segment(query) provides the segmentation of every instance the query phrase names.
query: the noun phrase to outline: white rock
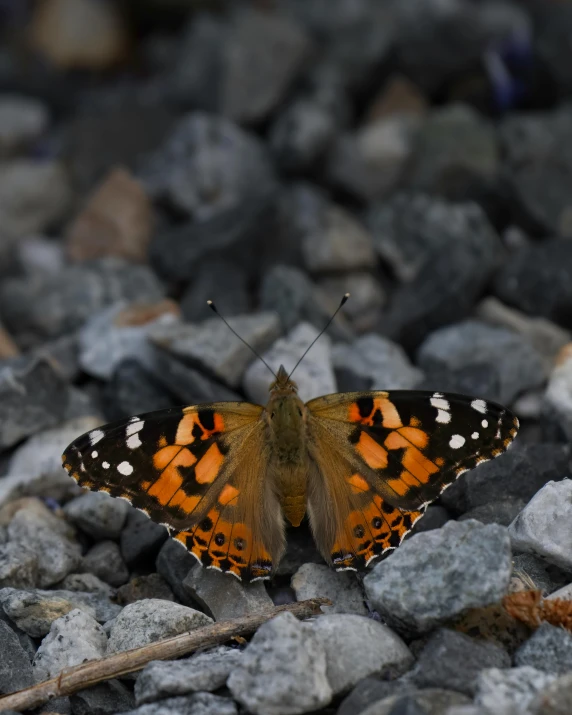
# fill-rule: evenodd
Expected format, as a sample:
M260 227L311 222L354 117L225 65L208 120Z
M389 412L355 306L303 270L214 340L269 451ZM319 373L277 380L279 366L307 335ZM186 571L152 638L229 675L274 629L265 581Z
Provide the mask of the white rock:
M536 694L555 680L555 676L540 671L528 666L503 670L494 668L484 670L478 675L475 702L493 715L523 715L534 698Z
M368 614L364 601L364 595L354 572L337 572L325 565L312 563L304 563L293 576L291 580L291 586L294 590L298 601L319 597L326 597L332 601L333 606L322 606L321 610L325 613L348 613L364 616Z

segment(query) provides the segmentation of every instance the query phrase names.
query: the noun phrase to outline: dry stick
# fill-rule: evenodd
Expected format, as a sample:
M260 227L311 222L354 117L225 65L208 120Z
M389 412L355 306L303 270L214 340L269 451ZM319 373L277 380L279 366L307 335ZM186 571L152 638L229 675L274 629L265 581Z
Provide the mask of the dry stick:
M223 621L137 648L108 656L63 670L57 677L0 698L0 711L9 709L19 711L37 707L53 698L68 695L103 681L142 669L149 661L176 658L202 647L209 647L228 641L231 637L249 634L256 630L260 625L281 613L288 612L301 619L320 613L320 605L332 604L327 598L317 598L277 607L252 615L227 621Z

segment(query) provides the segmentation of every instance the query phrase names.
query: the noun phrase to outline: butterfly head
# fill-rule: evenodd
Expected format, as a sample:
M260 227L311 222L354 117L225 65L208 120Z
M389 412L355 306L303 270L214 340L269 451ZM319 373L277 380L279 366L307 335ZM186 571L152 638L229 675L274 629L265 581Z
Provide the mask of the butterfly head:
M283 394L281 395L296 394L298 389L298 385L294 381L290 379L289 374L282 364L275 376L275 380L269 385L269 391L274 395Z

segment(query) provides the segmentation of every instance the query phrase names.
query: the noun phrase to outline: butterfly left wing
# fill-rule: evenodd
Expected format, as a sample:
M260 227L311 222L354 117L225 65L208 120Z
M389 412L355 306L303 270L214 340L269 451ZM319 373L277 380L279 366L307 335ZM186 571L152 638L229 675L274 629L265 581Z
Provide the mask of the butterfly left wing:
M267 577L284 550L284 527L278 502L265 477L268 463L263 436L262 406L241 402L225 402L156 411L107 425L83 435L70 444L62 457L64 467L80 486L125 499L156 522L166 526L171 536L180 542L205 566L229 572L248 581Z
M310 475L308 509L315 538L324 556L340 569L365 565L384 552L397 546L434 499L462 473L505 452L518 430L518 419L501 405L460 395L413 391L378 392L342 393L318 398L307 403L309 443L313 466Z

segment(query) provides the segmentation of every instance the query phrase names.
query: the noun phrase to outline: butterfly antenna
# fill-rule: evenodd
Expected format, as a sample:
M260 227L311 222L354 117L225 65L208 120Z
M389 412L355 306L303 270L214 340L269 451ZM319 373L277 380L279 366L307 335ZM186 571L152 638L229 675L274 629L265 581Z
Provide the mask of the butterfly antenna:
M260 354L248 343L236 332L228 322L220 313L212 300L207 300L207 303L212 310L225 324L230 330L255 356L259 358L264 365L268 368L275 378L277 378L276 374Z
M340 310L350 297L350 293L346 293L342 298L340 303L338 307L330 318L325 326L316 337L308 347L302 355L292 370L289 375L289 380L298 366L313 346L322 335L328 328Z

